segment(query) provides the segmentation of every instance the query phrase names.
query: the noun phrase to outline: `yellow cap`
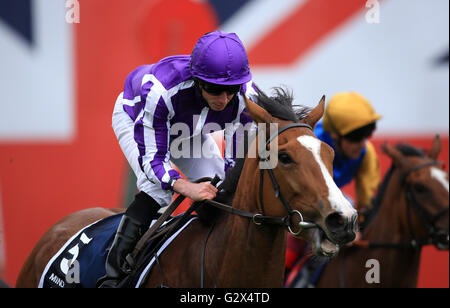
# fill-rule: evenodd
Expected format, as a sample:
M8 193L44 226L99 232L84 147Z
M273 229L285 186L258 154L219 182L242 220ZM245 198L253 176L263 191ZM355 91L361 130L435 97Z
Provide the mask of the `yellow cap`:
M323 126L325 130L339 134L341 137L353 131L376 121L382 117L381 115L376 113L369 101L359 94L355 92L342 92L344 93L339 93L332 97L326 108L323 120Z

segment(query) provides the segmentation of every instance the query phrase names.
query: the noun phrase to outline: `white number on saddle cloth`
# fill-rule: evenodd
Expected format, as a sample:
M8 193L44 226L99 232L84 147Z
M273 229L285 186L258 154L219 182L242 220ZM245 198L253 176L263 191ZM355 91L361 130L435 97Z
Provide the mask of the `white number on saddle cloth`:
M74 256L73 257L70 261L67 258L63 258L60 264L60 268L63 273L67 275L68 272L73 263L75 262L79 254L79 244L81 243L78 243L67 252ZM82 233L80 240L83 245L86 245L93 239L88 237L85 233Z

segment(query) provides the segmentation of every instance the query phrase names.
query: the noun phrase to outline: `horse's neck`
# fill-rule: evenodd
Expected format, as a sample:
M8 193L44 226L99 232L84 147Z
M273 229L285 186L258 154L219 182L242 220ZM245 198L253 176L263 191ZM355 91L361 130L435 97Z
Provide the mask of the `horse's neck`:
M224 228L228 234L225 240L229 243L226 246L221 263L221 268L233 268L233 271L224 272L222 277L226 287L228 281L231 286L239 286L270 287L279 285L281 288L284 271L284 267L286 243L286 235L284 229L277 226L266 225L258 226L250 219L235 215L226 215ZM257 167L256 161L248 161L246 167L243 171L233 201L233 207L253 213L261 213L257 206L258 186L258 172L250 171Z
M398 172L394 172L386 190L378 213L363 235L363 239L373 243L409 243L412 239L408 224L404 220L407 204L406 203L405 193L400 182ZM417 280L418 270L420 258L420 251L414 250L409 248L405 249L393 248L378 248L374 249L369 249L370 258L374 258L379 260L381 269L385 274L386 281L392 281L400 278L403 282L408 281L412 283Z
M405 200L403 192L398 180L397 174L395 172L391 178L380 205L377 215L368 227L364 235L368 240L379 242L388 242L404 240L405 235L402 229L401 218L402 214L400 211L404 209Z
M406 195L400 181L398 172L394 172L392 175L387 188L385 192L378 212L372 223L368 227L367 231L363 234L368 239L379 242L381 241L390 242L403 242L412 240L408 224L407 223L404 218L405 216L407 203L406 199Z

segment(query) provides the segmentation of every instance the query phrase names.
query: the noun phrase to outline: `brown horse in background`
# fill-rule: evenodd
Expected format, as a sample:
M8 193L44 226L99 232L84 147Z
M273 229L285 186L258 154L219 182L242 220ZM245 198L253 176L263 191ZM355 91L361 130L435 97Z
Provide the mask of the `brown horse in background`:
M357 214L332 180L333 150L314 136L312 128L322 116L324 109L324 99L300 120L292 108L292 98L282 90L278 90L276 97L268 97L260 93L258 101L264 108L246 99L247 109L255 122L265 125L276 123L279 128L275 135L269 135L265 150L269 150L278 141L278 151L269 155L276 155L278 163L273 169L260 169L260 163L270 161L260 157L258 136L251 146L258 155L254 158L247 156L239 170L240 176L235 188L232 206L239 213L253 214L250 218L223 212L216 217L213 223L199 219L189 224L158 258L159 262L149 273L145 287L171 286L176 287L281 287L283 283L287 230L312 243L315 253L323 255L334 255L338 250L338 246L346 244L355 238ZM50 259L70 237L83 227L101 218L113 215L111 211L97 208L85 210L68 216L51 228L37 244L26 261L17 280L17 287L37 287L44 268ZM230 180L228 175L224 183ZM303 230L306 224L309 228Z
M425 155L417 149L406 145L394 147L387 145L383 147L384 152L392 159L393 164L380 187L375 203L375 207L379 207L363 233L361 240L354 242L351 246L342 248L338 256L330 261L325 267L315 287L416 287L422 246L432 244L442 250L449 250L449 174L443 170L443 166L436 160L441 148L440 138L436 137L429 153Z

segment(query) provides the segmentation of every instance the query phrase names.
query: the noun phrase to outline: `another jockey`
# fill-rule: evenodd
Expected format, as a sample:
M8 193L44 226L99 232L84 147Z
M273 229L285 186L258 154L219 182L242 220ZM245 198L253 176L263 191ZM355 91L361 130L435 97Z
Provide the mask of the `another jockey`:
M315 133L318 138L332 147L336 153L333 163L333 178L339 188L345 186L355 179L356 195L355 207L360 213L371 208L371 200L374 196L380 182L380 172L378 158L372 143L368 140L376 129L376 123L382 116L377 114L369 101L359 94L354 92L337 93L328 103L322 120L315 126ZM306 242L294 238L289 236L287 245L286 266L289 271L296 261L305 254Z
M371 200L375 193L380 181L380 172L378 158L373 145L369 140L376 128L376 123L382 116L377 114L369 101L359 94L354 92L337 93L329 102L324 113L323 121L319 122L315 129L315 133L318 138L332 147L335 151L335 157L333 163L333 177L338 187L342 187L348 184L355 178L356 190L356 198L355 209L360 210L371 207Z
M106 276L99 281L100 287L115 287L129 271L130 267L125 258L146 230L160 208L168 205L172 198L173 193L177 192L196 201L216 198L217 189L209 183L192 183L196 180L207 177L213 178L216 173L223 179L227 168L233 166L237 144L241 141L235 126L227 124L240 124L245 125L253 120L244 112L245 106L244 95L252 96L257 93L252 81L247 54L237 34L215 31L202 36L196 44L191 55L182 55L167 57L152 65L141 66L129 74L125 82L124 90L117 99L113 113L112 124L122 150L137 177L137 185L139 192L124 214L107 257ZM225 150L225 159L205 126L213 123L225 131L225 140L232 141L227 143ZM189 180L184 180L171 165L172 161ZM189 127L189 133L185 136L183 129ZM173 147L176 139L177 146Z

